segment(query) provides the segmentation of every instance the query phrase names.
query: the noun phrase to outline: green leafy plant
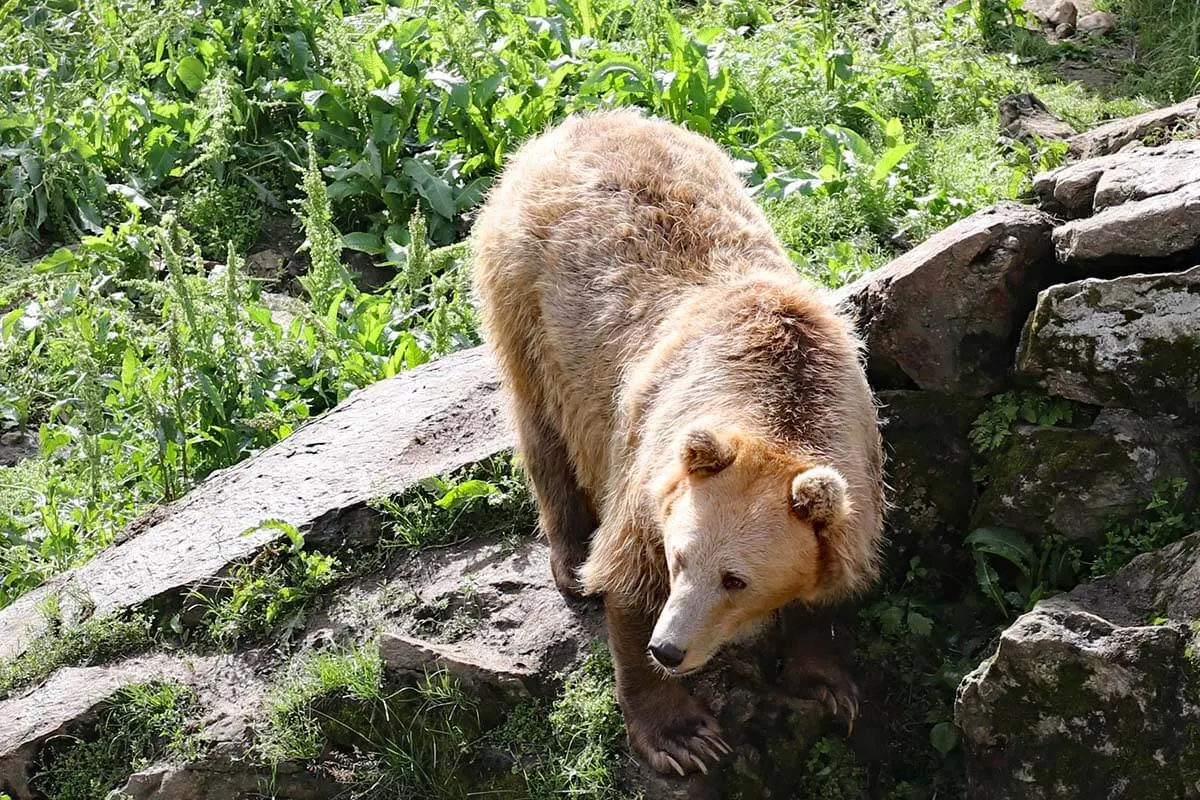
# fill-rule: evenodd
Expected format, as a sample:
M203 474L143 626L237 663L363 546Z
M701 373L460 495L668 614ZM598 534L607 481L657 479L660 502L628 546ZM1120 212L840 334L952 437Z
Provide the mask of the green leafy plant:
M152 618L142 615L98 616L73 624L66 624L56 609L47 609L48 632L30 642L23 653L10 661L0 662L0 699L14 691L42 680L62 666L84 666L101 663L120 656L131 655L148 648L158 639L158 630Z
M1077 546L1069 545L1060 537L1046 537L1037 549L1019 532L1001 528L979 528L968 534L965 541L973 554L976 578L980 588L996 605L1001 612L1010 617L1028 611L1039 601L1074 585L1081 574L1082 553ZM1001 573L1006 571L1010 573L1006 580Z
M445 672L419 677L415 683L396 687L387 685L377 647L369 646L315 653L293 663L275 683L268 698L269 720L257 736L256 750L269 764L288 759L313 759L329 748L358 754L353 773L362 788L357 796L376 798L423 796L446 798L463 796L456 771L479 727L473 702Z
M578 670L566 676L562 691L548 709L543 703L531 702L512 710L503 724L486 736L487 743L507 753L512 760L512 772L521 777L526 796L539 800L570 794L601 798L623 797L617 751L625 730L615 700L611 660L606 650L597 646Z
M1025 391L1011 391L996 395L990 399L988 407L973 423L970 433L970 440L977 454L985 455L999 450L1008 440L1015 426L1019 423L1048 426L1070 423L1075 419L1076 407L1070 401Z
M1187 535L1200 530L1200 513L1195 504L1195 489L1186 478L1173 478L1157 487L1141 513L1125 521L1114 521L1106 532L1104 542L1091 564L1092 576L1106 575L1122 567L1138 555L1163 547Z
M232 569L229 576L215 586L196 591L193 595L204 605L203 624L207 636L222 646L229 646L249 636L279 626L289 631L299 626L305 615L307 603L321 591L339 578L340 563L336 557L306 550L304 536L293 526L281 520L267 520L243 533L249 535L264 530L274 530L283 533L288 541L282 546L269 546L247 562Z
M511 456L498 456L449 476L427 479L398 498L378 498L372 505L385 517L389 535L381 544L385 549L396 548L415 550L457 543L468 538L498 537L502 539L523 535L534 527L534 507L526 483L516 471Z

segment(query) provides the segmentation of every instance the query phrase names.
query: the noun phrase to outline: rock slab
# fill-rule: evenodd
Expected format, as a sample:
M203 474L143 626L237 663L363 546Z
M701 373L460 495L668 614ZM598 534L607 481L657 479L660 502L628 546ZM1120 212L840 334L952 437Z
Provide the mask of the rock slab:
M957 693L956 718L967 743L969 800L1064 800L1102 798L1157 800L1200 797L1200 673L1195 654L1200 643L1195 621L1200 618L1200 534L1195 534L1169 547L1143 556L1110 577L1040 603L1002 634L996 654L964 679Z
M1200 438L1177 419L1163 415L1143 417L1124 409L1104 409L1087 428L1019 426L1006 450L992 463L989 483L975 510L972 528L995 526L1011 528L1040 537L1054 534L1073 540L1101 538L1113 520L1126 519L1141 511L1156 489L1167 479L1184 478L1190 482L1198 479L1191 455L1200 444Z
M1083 217L1116 205L1173 192L1191 183L1200 183L1200 140L1183 140L1156 147L1138 148L1071 164L1035 176L1034 191L1042 208L1073 217Z
M835 293L834 298L857 323L867 342L869 372L875 388L894 389L914 388L980 397L1003 388L1022 319L1030 311L1052 261L1048 239L1053 219L1036 209L1007 202L961 220L886 266Z
M1200 265L1184 272L1129 276L1108 280L1091 279L1058 285L1043 291L1023 333L1017 357L1017 371L1053 395L1095 405L1139 409L1151 413L1170 411L1192 416L1200 412Z
M50 594L57 594L66 620L71 620L81 597L90 599L95 615L114 613L163 596L176 596L224 572L231 565L281 538L276 530L247 531L267 519L283 519L314 537L331 532L352 536L353 515L375 497L397 495L421 479L476 462L512 446L512 435L503 420L498 378L488 350L476 347L357 391L331 412L306 424L287 439L233 467L212 476L183 499L162 510L146 530L0 610L0 659L16 658L44 629L45 621L37 608Z
M1175 127L1197 124L1200 120L1200 94L1174 105L1126 118L1117 119L1072 137L1068 141L1070 153L1077 158L1089 158L1113 153L1134 142Z
M1200 179L1168 192L1106 208L1091 217L1069 221L1053 230L1053 241L1056 258L1063 264L1080 264L1182 256L1200 248Z

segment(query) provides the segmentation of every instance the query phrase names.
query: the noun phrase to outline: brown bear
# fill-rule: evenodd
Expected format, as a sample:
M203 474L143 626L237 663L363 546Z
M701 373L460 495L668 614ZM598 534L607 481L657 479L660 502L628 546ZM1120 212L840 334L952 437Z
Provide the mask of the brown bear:
M883 504L882 453L875 405L862 368L860 342L823 293L801 280L722 149L700 135L630 109L575 116L523 146L500 177L476 223L474 276L486 339L495 351L517 430L518 447L537 499L540 526L549 540L553 577L564 595L603 594L618 697L633 749L661 772L707 771L706 763L730 752L707 708L675 680L702 667L722 645L759 630L785 606L819 607L862 590L877 574ZM818 652L811 631L794 637L804 655L793 675L822 684L814 695L853 716L857 709L855 685Z

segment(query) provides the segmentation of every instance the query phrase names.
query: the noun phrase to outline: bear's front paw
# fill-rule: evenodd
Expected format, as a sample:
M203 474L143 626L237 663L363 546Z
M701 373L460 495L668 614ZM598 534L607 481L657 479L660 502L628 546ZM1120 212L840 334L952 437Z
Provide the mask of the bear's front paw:
M579 600L584 598L583 589L578 573L586 558L586 551L580 552L571 548L552 548L550 561L553 578L560 593L568 600Z
M667 774L674 772L681 776L698 771L708 775L708 763L715 763L733 751L722 738L716 721L703 705L679 686L668 684L651 693L627 699L622 703L631 748L658 771Z
M785 674L784 689L788 694L799 699L816 701L834 717L842 719L847 726L847 735L852 734L854 722L859 712L859 689L850 671L842 664L832 660L819 659L811 660L802 659L797 663L793 663Z

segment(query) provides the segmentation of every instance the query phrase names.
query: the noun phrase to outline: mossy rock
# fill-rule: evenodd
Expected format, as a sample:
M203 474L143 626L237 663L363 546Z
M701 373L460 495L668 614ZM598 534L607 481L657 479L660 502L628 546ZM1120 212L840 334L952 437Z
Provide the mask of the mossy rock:
M1197 639L1195 619L1200 616L1200 589L1194 567L1200 548L1200 533L1169 547L1141 557L1112 576L1043 602L1003 633L996 653L962 681L956 703L956 722L962 729L968 753L969 797L989 800L1098 797L1160 800L1200 796L1200 667L1195 656Z
M1099 539L1111 523L1139 512L1161 482L1174 478L1196 479L1196 470L1189 457L1197 445L1197 433L1168 416L1144 417L1126 410L1105 409L1087 429L1034 426L1019 426L1006 449L989 466L989 483L972 517L972 527L1000 526L1040 535L1060 535L1070 539Z
M983 400L934 392L904 391L879 392L881 425L886 457L885 470L891 504L885 523L892 553L888 563L904 563L914 555L920 555L926 563L948 566L964 556L960 535L967 525L976 496L976 488L971 476L972 454L968 437L971 426L983 407Z
M1184 272L1131 276L1109 280L1087 280L1055 286L1039 295L1037 307L1023 330L1017 361L1018 372L1054 395L1100 406L1133 408L1151 413L1173 412L1191 417L1200 416L1200 265Z

